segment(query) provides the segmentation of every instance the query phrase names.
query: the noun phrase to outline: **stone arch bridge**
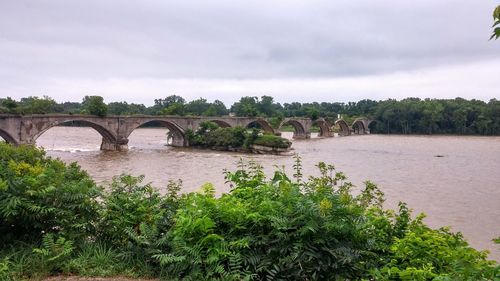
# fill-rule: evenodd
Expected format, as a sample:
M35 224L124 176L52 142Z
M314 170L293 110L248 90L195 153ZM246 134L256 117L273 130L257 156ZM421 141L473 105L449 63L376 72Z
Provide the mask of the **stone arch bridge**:
M281 127L285 125L291 125L294 129L294 139L305 139L310 138L311 127L316 124L320 129L319 137L333 137L332 125L322 119L312 120L308 118L285 118L281 123L278 129L274 129L266 119L254 117L194 117L172 116L113 116L101 117L85 115L0 115L0 136L6 141L15 145L26 144L35 144L37 138L50 128L67 123L75 122L95 129L102 137L101 150L126 150L128 146L128 138L135 129L149 123L154 122L168 128L172 139L172 146L189 146L185 134L188 129L196 130L203 121L212 121L223 127L230 127L239 126L247 128L254 126L258 126L267 132L279 135ZM344 120L337 120L335 124L340 125L341 131L338 135L363 134L369 133L368 126L371 120L365 119L357 119L350 127Z

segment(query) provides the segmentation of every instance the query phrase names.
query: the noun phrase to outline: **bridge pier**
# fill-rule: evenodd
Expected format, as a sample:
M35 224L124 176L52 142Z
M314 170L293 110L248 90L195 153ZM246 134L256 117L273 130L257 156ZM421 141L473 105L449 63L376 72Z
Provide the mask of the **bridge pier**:
M128 139L126 139L114 142L105 138L102 138L101 147L100 145L100 150L109 151L124 151L128 150Z
M171 143L170 144L171 146L176 147L185 147L189 146L184 139L178 138L173 138Z
M334 137L334 132L329 130L329 131L324 132L320 132L318 135L318 137Z
M301 133L294 132L293 135L293 139L310 139L311 137L311 133L309 132L299 132Z
M18 145L29 145L36 146L36 142L31 140L21 140L11 143L15 145L17 146Z

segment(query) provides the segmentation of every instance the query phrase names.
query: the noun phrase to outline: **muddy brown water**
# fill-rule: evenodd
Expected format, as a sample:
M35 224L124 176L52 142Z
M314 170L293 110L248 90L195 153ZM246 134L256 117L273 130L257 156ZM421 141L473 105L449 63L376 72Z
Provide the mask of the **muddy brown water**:
M429 216L424 220L433 227L451 226L453 231L461 231L469 242L476 248L490 250L492 259L500 260L500 245L494 245L490 240L500 235L500 137L366 135L358 136L327 138L313 138L309 140L294 141L293 147L303 160L303 174L308 175L318 174L315 164L320 161L334 164L337 169L344 172L355 185L362 186L366 179L376 183L386 195L386 206L394 209L399 201L405 201L416 212L424 212ZM44 147L51 156L58 157L67 162L76 161L100 183L109 182L113 176L123 173L142 175L160 189L170 180L182 179L184 192L195 191L204 183L211 182L216 186L219 194L228 191L229 187L224 182L223 169L235 169L235 163L241 158L254 160L262 164L269 176L275 165L284 166L292 174L293 157L288 156L256 155L166 147L166 130L150 128L138 129L130 135L129 152L99 152L101 136L91 128L55 127L43 134L37 141L37 145ZM285 137L291 137L291 133L284 133Z

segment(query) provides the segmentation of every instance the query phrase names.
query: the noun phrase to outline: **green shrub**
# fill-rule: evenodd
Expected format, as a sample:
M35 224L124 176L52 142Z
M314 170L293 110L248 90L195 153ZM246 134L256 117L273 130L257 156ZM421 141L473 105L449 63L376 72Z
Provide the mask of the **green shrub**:
M101 191L86 172L82 171L78 165L74 163L67 165L60 161L46 157L44 152L40 149L28 146L14 147L8 144L0 143L0 234L0 245L7 245L11 240L22 241L39 241L44 233L58 233L71 240L80 240L94 232L94 226L96 221L98 206L97 199Z
M209 121L205 121L200 123L199 127L195 132L190 129L189 128L186 132L186 137L188 141L188 143L192 146L206 146L207 144L206 137L207 133L208 133L217 129L220 128L219 125L213 122Z
M190 129L187 129L186 132L186 138L190 146L205 146L204 136L203 138L201 135L197 134Z
M67 240L63 237L56 237L51 233L47 233L49 234L45 234L42 240L41 248L34 248L32 252L40 257L42 268L42 272L53 273L57 273L61 272L63 267L68 260L74 249L72 240Z
M106 240L117 247L124 247L130 242L129 235L132 232L139 233L141 224L143 223L151 225L155 225L162 219L164 212L162 208L162 198L158 191L153 188L150 184L142 184L144 176L136 177L128 175L123 175L114 178L112 183L109 187L109 191L104 194L103 209L101 213L101 221L99 225L101 239Z
M272 135L264 134L259 130L254 128L251 130L241 127L233 127L221 128L216 123L207 121L201 123L199 128L194 133L191 129L186 132L186 136L190 145L220 149L249 149L253 144L276 148L288 148L291 146L291 142L287 139Z
M289 148L292 144L290 140L278 136L267 134L266 134L258 136L254 141L253 144L276 148Z
M119 250L119 257L121 261L129 265L129 269L148 275L153 275L158 262L152 257L162 251L170 250L170 242L167 238L167 234L173 223L173 219L178 207L180 183L169 182L166 189L167 193L163 196L149 184L142 184L144 176L136 177L128 175L124 175L115 178L110 186L110 191L104 195L103 208L101 215L100 231L99 240Z
M298 160L294 179L282 172L277 170L271 179L266 179L260 165L240 163L237 172L226 172L226 178L232 185L231 192L215 199L213 186L205 185L202 193L193 193L186 195L175 217L175 224L169 233L173 248L155 255L168 277L186 280L374 280L459 280L491 280L498 272L494 262L486 261L486 255L469 247L460 234L454 234L444 230L432 230L424 225L419 218L412 220L408 208L402 203L398 213L382 209L383 194L372 182L367 182L359 195L351 195L351 184L345 181L345 176L331 165L319 164L320 175L303 182Z
M422 222L424 216L420 215L409 224L407 231L403 237L399 238L395 238L389 250L388 257L389 262L374 272L378 280L477 280L493 280L500 277L500 269L495 267L495 261L487 261L487 253L478 251L470 247L461 234L462 233L452 233L446 228L442 228L437 230L431 229Z
M0 280L9 281L14 280L14 277L12 276L11 267L11 263L9 259L7 258L2 258L0 261Z
M272 280L276 279L295 280L308 278L316 280L334 280L338 278L359 279L365 275L373 255L371 251L371 233L366 226L367 222L364 216L364 207L345 191L349 184L340 184L339 178L312 178L310 182L322 184L313 186L296 183L280 171L276 172L272 180L265 180L259 167L252 164L233 173L228 172L226 176L235 185L230 193L216 199L211 190L200 193L188 194L177 214L174 227L170 233L173 245L172 252L157 256L161 263L168 268L172 276L185 275L186 279L220 280ZM250 181L258 177L257 181Z
M242 147L245 142L247 135L246 129L239 127L230 127L226 128L219 128L215 130L208 132L205 136L205 142L208 147L219 147L223 148L225 147L238 148Z

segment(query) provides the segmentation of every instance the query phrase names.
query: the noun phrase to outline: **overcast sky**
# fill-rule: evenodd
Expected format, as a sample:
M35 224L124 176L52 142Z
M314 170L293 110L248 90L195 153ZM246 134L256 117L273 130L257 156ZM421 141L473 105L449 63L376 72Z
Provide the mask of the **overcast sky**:
M48 95L59 101L80 101L84 95L103 95L106 102L123 100L151 105L154 99L174 94L183 95L188 101L202 96L210 100L219 99L230 104L244 95L272 95L278 102L355 101L366 98L375 99L414 97L449 98L459 97L487 100L500 97L500 40L490 41L493 8L500 2L491 0L424 0L412 1L390 0L320 0L186 1L148 0L139 1L107 0L70 1L66 0L0 0L0 97L10 96L17 99L32 95Z

